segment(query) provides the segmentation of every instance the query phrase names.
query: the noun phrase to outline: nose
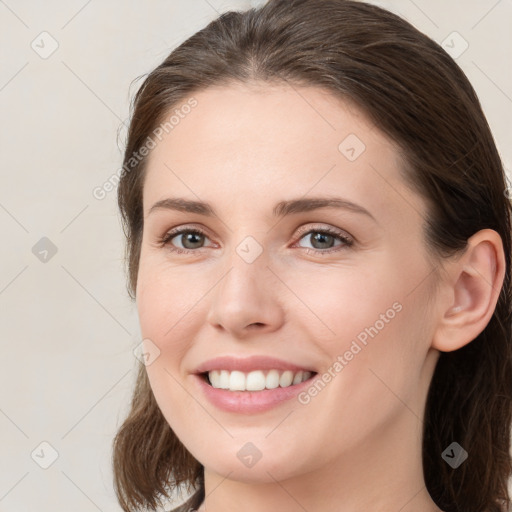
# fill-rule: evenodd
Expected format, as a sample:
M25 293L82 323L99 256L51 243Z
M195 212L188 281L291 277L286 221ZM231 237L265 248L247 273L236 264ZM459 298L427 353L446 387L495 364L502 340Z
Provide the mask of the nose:
M285 296L283 285L269 267L263 253L253 263L247 263L235 253L230 261L231 266L211 292L207 322L216 329L225 331L233 338L245 339L253 333L258 334L275 331L282 326L284 318L284 306L280 300Z

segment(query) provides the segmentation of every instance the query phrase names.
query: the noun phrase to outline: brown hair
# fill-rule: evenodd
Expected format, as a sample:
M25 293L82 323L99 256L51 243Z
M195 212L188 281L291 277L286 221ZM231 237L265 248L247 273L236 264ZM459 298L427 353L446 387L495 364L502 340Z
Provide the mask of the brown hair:
M507 485L512 468L509 450L512 407L512 370L511 203L508 199L505 172L477 95L463 72L442 48L406 21L379 7L348 0L271 0L261 8L223 14L177 47L160 65L149 74L135 96L118 195L118 201L127 240L128 290L134 299L143 227L142 192L147 158L132 159L169 112L199 90L235 82L287 83L324 88L342 99L350 99L400 147L405 181L426 199L429 214L425 221L425 238L430 252L439 261L466 249L467 239L483 228L493 229L502 237L507 267L498 302L490 322L478 337L459 350L440 354L428 393L423 430L423 468L427 489L435 503L446 512L503 512L510 503ZM116 435L113 446L113 463L116 494L124 511L153 509L181 483L198 492L181 508L198 507L204 497L203 466L193 458L172 431L154 400L145 369L141 363L129 414ZM453 470L440 455L454 440L469 452L468 460Z

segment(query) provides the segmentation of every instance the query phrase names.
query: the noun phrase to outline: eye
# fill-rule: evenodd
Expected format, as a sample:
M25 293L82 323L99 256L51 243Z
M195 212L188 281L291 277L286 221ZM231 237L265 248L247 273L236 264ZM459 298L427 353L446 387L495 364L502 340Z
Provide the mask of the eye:
M306 231L305 227L299 230L300 237L299 241L308 237L313 247L312 249L301 245L298 247L303 247L307 253L318 254L328 254L346 249L354 244L354 240L344 233L333 228L328 228L324 227L320 228L311 227ZM167 245L170 250L179 254L196 252L204 247L201 246L208 237L202 230L183 227L172 230L158 240L159 246L163 247ZM179 240L182 246L177 248L172 241L175 239ZM340 242L338 245L332 245L336 240ZM333 247L339 247L334 250Z
M323 228L311 228L301 236L300 240L304 239L309 240L313 247L312 249L305 247L307 253L318 254L324 255L351 247L355 241L344 233L335 229L322 227ZM335 246L333 245L336 240L340 242L337 249L332 250ZM301 247L305 246L299 245Z
M197 249L202 249L201 245L207 237L205 233L199 229L183 228L179 228L167 233L159 240L159 245L164 246L168 246L171 251L179 253L187 253L197 251ZM182 247L176 247L171 242L175 238L181 241Z

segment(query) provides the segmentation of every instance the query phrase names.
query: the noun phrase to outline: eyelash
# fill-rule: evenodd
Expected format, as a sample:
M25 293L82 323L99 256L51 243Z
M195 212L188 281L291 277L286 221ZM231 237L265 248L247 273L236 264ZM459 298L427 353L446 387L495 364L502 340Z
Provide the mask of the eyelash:
M314 249L303 247L307 254L321 255L323 256L350 248L355 243L352 239L344 235L340 232L332 228L309 228L308 230L304 230L299 233L299 241L304 237L313 233L319 233L333 236L344 243L336 248L332 248L324 250L318 249ZM182 228L178 228L167 233L158 239L158 245L161 247L169 246L168 249L172 252L179 254L184 254L197 252L206 247L195 249L184 249L173 247L169 242L178 235L186 233L189 233L208 236L205 232L196 228L193 229L184 227Z

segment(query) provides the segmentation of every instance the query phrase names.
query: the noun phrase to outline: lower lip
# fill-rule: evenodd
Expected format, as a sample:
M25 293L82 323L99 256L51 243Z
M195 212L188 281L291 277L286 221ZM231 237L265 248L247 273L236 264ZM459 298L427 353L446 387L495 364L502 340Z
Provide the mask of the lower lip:
M194 376L203 392L210 402L221 410L245 414L258 413L269 410L295 397L303 390L311 385L313 380L317 374L313 374L310 378L299 384L286 387L280 387L258 391L230 391L225 389L215 388L205 381L203 376L195 374Z

